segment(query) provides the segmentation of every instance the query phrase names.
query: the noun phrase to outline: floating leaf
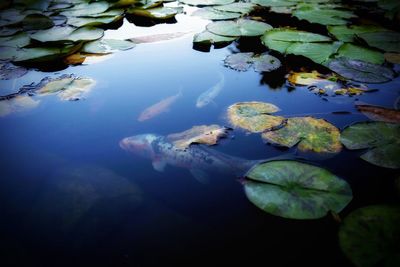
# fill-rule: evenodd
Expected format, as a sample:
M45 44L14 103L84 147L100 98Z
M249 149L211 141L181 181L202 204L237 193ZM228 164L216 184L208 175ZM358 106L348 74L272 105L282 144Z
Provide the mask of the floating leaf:
M340 134L339 130L333 125L323 119L318 119L311 117L295 117L287 119L287 124L279 129L263 132L262 137L265 140L271 143L287 147L292 147L298 144L298 149L302 151L321 153L337 153L341 151Z
M25 17L22 21L22 27L26 30L36 30L47 29L53 27L54 25L53 20L48 17L44 15L40 14L30 14Z
M131 49L136 46L133 42L126 40L105 39L102 39L87 43L83 46L83 47L81 51L87 53L101 54L114 52L120 50L127 50Z
M261 6L268 7L286 7L293 6L297 4L295 1L281 0L251 0L251 3L257 4Z
M338 51L337 50L338 56L339 57L343 57L351 59L360 60L366 62L368 62L374 64L383 64L385 60L384 59L383 53L380 52L375 50L360 46L349 43L344 43L346 44L341 45Z
M235 70L240 71L247 71L250 67L253 62L252 57L255 54L251 52L247 52L249 53L237 53L227 56L224 61L225 66L227 66Z
M215 34L226 36L238 37L241 36L258 36L273 28L268 24L263 22L259 22L254 20L243 19L239 19L235 21L220 21L211 23L206 26L207 30Z
M242 102L236 103L228 107L227 113L230 123L235 127L239 127L255 133L258 132L262 132L274 128L282 126L285 122L285 118L278 116L273 116L269 114L279 111L279 108L274 105L269 103L259 102Z
M299 19L303 19L308 21L312 23L316 23L324 25L344 25L348 23L348 19L356 17L351 11L334 9L330 8L327 8L323 6L315 5L304 5L296 9L296 10L291 14Z
M370 119L376 121L380 121L392 123L400 123L400 112L399 110L391 109L383 107L376 106L363 104L359 104L357 105L356 106L357 110L363 114Z
M176 147L180 149L184 149L188 148L192 144L202 144L213 145L217 144L218 140L227 136L228 134L228 128L217 125L202 125L200 126L194 126L190 129L180 133L171 134L167 136L168 140L172 142Z
M224 5L233 3L236 0L179 0L179 2L190 5L195 6L202 6L219 5Z
M400 231L399 223L400 219L400 208L397 206L373 205L357 209L348 215L343 221L339 230L339 243L341 248L348 258L357 266L362 267L385 266L400 266L400 256L399 258L400 245L399 241Z
M22 32L11 36L5 37L0 37L0 46L17 47L22 47L27 46L30 42L30 38L26 33Z
M183 9L180 7L172 8L174 7L158 7L149 9L135 8L131 8L127 10L127 13L132 15L150 18L155 19L161 19L163 20L173 18L176 14L181 13Z
M280 60L273 56L266 54L261 54L263 55L253 57L253 66L255 71L260 72L269 72L278 69L281 65L281 64Z
M386 67L362 61L345 58L339 58L329 62L327 65L333 71L346 78L356 81L360 82L373 83L383 83L392 80L394 76L394 74L392 70Z
M90 41L98 39L102 37L104 33L102 29L90 27L82 27L77 29L68 26L62 27L57 26L50 29L46 30L39 31L33 34L31 34L31 38L41 42L69 42L86 41Z
M4 47L0 46L0 60L12 60L16 58L18 54L18 48L14 47L10 47L6 46Z
M81 3L72 7L65 11L61 12L61 15L68 16L66 17L71 17L76 16L74 17L83 16L88 16L93 14L97 14L105 12L109 7L109 6L108 2L104 1L99 1L101 2L87 3Z
M217 44L228 43L233 41L237 38L235 37L230 37L218 35L205 30L204 32L198 33L194 35L193 40L194 43L203 44Z
M77 53L66 57L66 58L63 59L63 62L68 65L78 65L82 64L85 61L86 57L79 53Z
M129 40L136 44L145 43L151 43L163 41L166 41L181 37L189 33L187 32L175 32L171 33L164 33L151 35L143 36L139 36L131 38Z
M247 14L251 12L254 9L255 5L251 3L237 2L233 3L230 4L214 6L213 8L220 11L231 12L239 13L243 14Z
M192 13L193 16L197 16L208 20L224 20L235 19L241 17L242 15L241 13L233 12L222 11L211 7L205 7L207 8L203 8L199 9Z
M341 135L341 141L345 146L347 148L352 150L359 149L365 149L369 148L370 150L360 156L361 158L370 163L378 166L395 169L400 167L400 124L393 124L382 122L360 122L345 128Z
M114 23L119 20L123 18L122 16L107 16L103 17L98 17L94 18L90 17L74 17L68 18L68 25L75 26L75 27L90 26L100 26L106 24Z
M292 44L286 48L286 54L292 54L306 57L319 64L321 64L329 60L329 57L336 52L338 46L334 43L294 43Z
M346 26L343 25L339 26L329 26L327 27L329 32L330 33L335 36L338 40L345 42L354 42L356 38L356 35L363 33L371 32L386 31L388 31L386 29L378 26L372 25L356 25Z
M50 61L58 60L66 56L75 52L80 48L80 45L68 45L60 48L58 47L39 47L27 48L21 49L17 51L15 56L13 59L14 62L23 63L34 63Z
M288 76L288 81L293 85L299 85L308 86L317 84L320 82L324 80L324 76L316 71L311 71L313 72L290 72Z
M400 33L392 31L384 31L382 32L370 32L357 34L357 36L366 41L367 44L372 47L376 47L377 48L385 51L386 52L395 52L400 53Z
M21 77L27 73L28 71L27 69L22 67L16 66L10 63L0 63L0 80L7 80L16 79Z
M385 53L384 56L385 60L391 63L396 64L400 64L400 53Z
M312 165L294 161L271 161L254 166L246 175L245 188L246 197L255 205L266 212L281 217L293 219L316 219L324 217L330 211L338 213L346 207L352 198L352 192L348 183L326 170Z
M35 100L28 96L17 96L11 99L0 101L0 117L6 116L13 113L20 112L36 108L39 104L40 102L39 100Z

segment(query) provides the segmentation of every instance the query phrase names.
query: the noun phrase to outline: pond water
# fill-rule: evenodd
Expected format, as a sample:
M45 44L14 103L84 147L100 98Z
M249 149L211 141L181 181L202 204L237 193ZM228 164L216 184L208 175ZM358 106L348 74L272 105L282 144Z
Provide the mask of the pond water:
M193 35L202 30L209 21L178 13L177 23L161 24L149 27L135 26L126 19L118 30L106 30L106 37L120 39L169 32L186 32L181 36L168 40L138 44L131 50L116 52L104 60L91 64L83 64L53 71L32 70L20 78L0 81L0 95L15 93L22 86L40 82L45 77L58 77L63 74L74 74L79 77L89 77L97 82L89 93L78 101L61 101L56 95L31 97L35 103L30 107L0 117L1 177L0 181L2 266L203 266L207 264L233 265L258 263L273 266L305 265L310 266L354 266L340 248L338 240L339 222L330 214L320 219L308 220L288 219L268 214L251 203L247 198L240 177L210 170L202 183L193 177L189 168L169 165L162 172L153 167L151 159L121 149L120 142L125 137L149 133L164 136L189 129L193 126L214 124L230 126L226 113L227 107L237 102L258 101L271 103L281 108L275 115L288 117L309 116L325 119L341 130L353 122L369 120L354 107L355 100L391 108L400 93L400 78L394 78L391 82L366 85L379 91L356 96L321 97L310 92L304 87L291 88L285 81L286 69L298 69L306 65L313 71L312 61L288 55L284 67L272 73L259 73L252 70L240 72L224 67L224 59L234 52L245 52L257 49L257 42L251 38L221 48L204 51L193 48ZM359 158L361 152L344 149L332 157L304 157L305 162L325 168L348 182L353 192L353 199L340 214L341 219L358 208L378 204L398 204L400 195L394 179L400 176L398 171L375 166ZM297 155L303 156L295 147L287 149L264 143L259 134L250 134L234 128L227 137L209 149L247 160L263 160L280 156L291 158ZM148 107L168 98L172 101L167 110L145 120L137 120L141 113ZM209 104L203 107L195 106L199 96L219 82L222 76L225 80L222 88Z

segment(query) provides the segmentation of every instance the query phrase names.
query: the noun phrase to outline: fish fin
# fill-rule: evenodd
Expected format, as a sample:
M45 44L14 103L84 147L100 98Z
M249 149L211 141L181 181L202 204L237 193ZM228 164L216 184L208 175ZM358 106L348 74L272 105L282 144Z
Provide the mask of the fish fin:
M155 170L161 172L163 172L167 163L167 162L161 159L155 159L154 161L153 159L152 165Z
M196 169L195 169L190 170L190 171L192 175L196 180L202 184L209 184L209 178L208 174L203 171L204 170Z

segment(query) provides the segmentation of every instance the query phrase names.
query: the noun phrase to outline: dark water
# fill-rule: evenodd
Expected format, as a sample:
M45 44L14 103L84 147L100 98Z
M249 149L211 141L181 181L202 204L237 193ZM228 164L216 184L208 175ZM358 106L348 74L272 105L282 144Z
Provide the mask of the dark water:
M328 102L304 89L291 90L282 82L283 76L278 72L264 76L251 70L243 73L236 72L223 66L223 59L237 49L235 44L206 53L192 49L192 33L181 38L157 43L141 44L129 51L115 53L110 59L93 65L70 67L55 73L33 72L15 81L4 81L0 83L2 95L48 76L52 77L72 73L96 80L97 84L85 100L64 103L55 96L35 97L41 103L34 109L14 113L0 118L1 175L0 184L0 246L2 266L203 266L207 264L232 265L258 263L271 266L352 266L339 248L337 235L339 224L330 216L316 220L289 220L270 215L260 210L246 199L241 183L235 177L212 174L208 184L198 183L186 169L168 166L164 172L154 171L150 160L124 152L118 144L123 137L145 133L154 133L164 135L189 129L194 125L213 124L227 125L225 114L226 108L235 102L250 101L263 101L272 103L282 108L278 115L293 116L297 114L319 113L314 117L324 118L341 129L352 122L368 120L354 109L355 98L368 103L391 107L400 90L400 79L381 85L373 85L379 92L356 97L328 98ZM350 152L345 150L333 158L308 161L330 170L347 181L352 187L354 199L340 214L342 218L354 209L372 204L398 203L399 197L393 181L400 173L371 165L358 158L360 152ZM288 153L295 153L296 149L284 150L263 143L258 134L249 135L236 129L231 137L212 149L245 159L264 159ZM178 93L181 87L183 95L171 106L170 110L142 123L136 119L144 109L160 100ZM225 75L225 86L211 105L196 109L196 100L199 95L219 81L219 73ZM350 110L354 114L336 115L329 112Z

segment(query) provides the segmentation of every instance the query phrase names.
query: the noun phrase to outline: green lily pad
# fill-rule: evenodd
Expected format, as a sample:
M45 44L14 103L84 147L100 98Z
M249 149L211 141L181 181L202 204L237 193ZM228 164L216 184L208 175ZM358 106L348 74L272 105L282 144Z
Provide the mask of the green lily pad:
M192 13L193 16L197 16L203 18L203 19L214 20L224 20L235 19L241 17L242 15L241 13L233 12L221 11L211 7L207 7L199 9Z
M25 17L22 21L22 27L26 30L37 30L46 29L50 28L54 26L52 19L44 15L40 14L30 14Z
M0 30L0 37L5 37L14 35L22 31L22 29L17 27L16 28L12 27L1 27Z
M258 36L271 29L272 29L272 26L266 23L253 20L243 19L239 19L235 21L220 21L211 23L206 26L207 30L215 34L226 36L238 37L243 36Z
M220 11L231 12L244 14L248 14L249 13L254 9L255 5L256 4L240 2L236 2L234 3L229 4L225 5L215 6L213 8Z
M295 6L297 3L295 1L279 0L251 0L250 2L254 4L257 4L261 6L268 7L284 7Z
M400 124L393 124L382 122L361 122L352 125L344 129L341 135L341 141L345 146L347 148L352 150L359 149L369 149L367 152L361 155L362 159L372 164L383 167L396 169L400 167Z
M172 8L174 7L158 7L149 9L135 8L131 8L127 10L127 13L132 15L150 18L155 19L164 19L162 20L173 18L176 14L181 13L183 9L180 7Z
M369 83L383 83L391 80L394 78L394 74L392 70L388 68L383 66L362 61L345 58L338 58L327 63L327 66L333 71L344 77L355 81Z
M179 0L179 2L190 5L195 6L207 6L222 5L226 5L235 2L235 0Z
M237 53L227 56L224 61L225 66L226 66L235 70L240 71L246 71L249 69L253 62L252 57L255 53L249 52L247 53Z
M247 198L255 205L266 212L281 217L293 219L316 219L324 217L330 211L338 213L346 207L352 198L352 192L350 187L346 181L341 179L325 169L299 162L293 161L271 161L254 166L246 175L245 190Z
M337 44L335 43L294 43L292 44L286 48L286 54L291 54L298 55L306 57L319 64L323 64L325 62L329 60L330 56L334 54L337 50Z
M357 34L357 36L365 41L369 46L378 48L385 51L386 52L396 52L400 53L400 33L392 31L384 31L382 32L370 32Z
M31 34L31 38L41 42L69 42L86 41L90 41L98 39L102 37L104 33L104 30L98 28L88 27L83 27L76 29L72 27L67 26L63 27L57 27L59 26L46 30L39 31L33 34Z
M296 117L287 119L287 124L279 129L265 132L262 133L262 138L270 143L288 147L292 147L298 144L298 149L305 152L328 153L337 153L341 151L342 147L340 140L340 131L333 125L323 119L318 119L311 117Z
M126 40L105 39L101 39L92 42L86 43L83 47L81 51L86 53L101 54L109 53L114 52L120 50L128 50L136 46L133 42Z
M351 59L360 60L366 62L368 62L374 64L383 64L385 60L384 56L381 52L364 47L356 45L350 43L346 43L342 45L341 45L338 51L337 50L338 56L339 57L343 57Z
M64 57L77 51L81 47L79 43L78 45L67 45L63 47L39 47L27 48L19 49L13 59L12 58L13 62L22 63L34 63L51 61L58 60Z
M0 60L4 60L6 61L16 59L14 58L18 55L18 51L19 49L15 47L4 47L0 46Z
M356 35L363 33L374 32L378 32L387 31L386 29L378 26L370 25L355 25L347 26L341 25L339 26L329 26L327 27L330 34L334 36L339 40L345 42L354 42L356 39Z
M99 1L101 2L85 3L81 3L72 7L60 13L63 15L69 17L76 16L74 17L81 16L88 16L93 14L97 14L105 12L109 7L109 3L105 1Z
M318 5L304 5L294 11L294 12L291 14L299 19L307 20L308 22L320 24L325 25L345 25L349 22L347 19L351 18L356 17L351 11L334 9L329 8L325 8Z
M398 238L400 235L400 229L399 225L400 217L400 208L397 206L375 205L357 209L348 215L343 221L339 230L339 241L341 249L352 262L357 266L362 267L385 266L400 266L400 243Z
M204 32L198 33L194 35L193 40L194 43L203 44L208 44L206 45L213 44L219 44L228 43L233 41L236 40L236 37L230 37L218 35L205 30Z
M265 32L261 39L264 45L273 50L275 50L281 53L286 53L287 48L294 43L311 43L330 42L331 40L329 37L318 34L301 31L290 29L282 28L273 29Z
M15 48L27 46L30 42L30 38L26 33L22 32L21 32L14 35L6 37L0 37L0 46L2 46L17 47Z
M259 102L253 102L242 102L236 103L228 107L227 111L227 115L228 119L233 126L242 128L254 133L261 132L282 126L286 122L285 118L278 116L273 116L269 114L279 111L279 108L274 105L269 103Z
M68 23L66 24L77 27L90 26L101 26L101 25L113 23L123 18L122 16L108 16L104 17L72 17L68 18Z

